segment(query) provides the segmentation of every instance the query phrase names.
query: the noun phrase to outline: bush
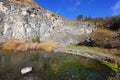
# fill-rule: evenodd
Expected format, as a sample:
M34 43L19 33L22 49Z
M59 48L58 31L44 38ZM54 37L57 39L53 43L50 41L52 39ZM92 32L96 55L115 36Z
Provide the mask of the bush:
M120 16L116 16L114 17L107 18L105 19L106 20L102 19L96 22L100 25L98 25L96 26L106 28L110 30L117 31L120 29Z
M117 17L112 18L111 22L110 29L116 31L120 29L120 16L115 16Z
M55 16L55 14L51 14L51 16Z
M40 39L37 35L36 37L32 39L32 42L40 42Z
M36 9L41 10L41 7L39 6L37 6Z

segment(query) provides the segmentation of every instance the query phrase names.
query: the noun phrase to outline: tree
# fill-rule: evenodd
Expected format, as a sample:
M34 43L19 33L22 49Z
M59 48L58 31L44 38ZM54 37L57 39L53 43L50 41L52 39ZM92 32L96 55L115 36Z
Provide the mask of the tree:
M86 16L84 20L87 21L88 21L92 20L91 16Z
M77 16L77 21L82 21L83 19L83 15L81 14Z
M116 31L120 29L120 16L116 16L112 18L111 23L112 23L110 27L110 29Z

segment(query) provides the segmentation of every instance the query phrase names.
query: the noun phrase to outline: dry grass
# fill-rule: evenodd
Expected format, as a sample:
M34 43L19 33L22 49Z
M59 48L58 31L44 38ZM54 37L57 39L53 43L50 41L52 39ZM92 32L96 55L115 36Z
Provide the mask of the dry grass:
M4 50L13 51L24 51L37 50L43 50L48 52L53 51L56 47L56 43L55 45L52 41L44 42L39 42L41 43L36 42L32 43L34 42L28 42L16 40L12 40L14 41L10 41L4 44L3 47Z
M100 36L98 37L105 36L107 38L113 37L117 35L114 31L112 31L105 29L99 28L94 32L93 33L92 32L93 36Z
M28 6L35 7L36 5L34 2L34 0L9 0L9 1L19 5Z
M22 44L26 43L24 41L20 41L14 40L15 41L10 41L4 44L3 45L3 49L10 50L14 50L15 49Z
M102 47L108 43L108 41L118 35L117 34L117 33L113 31L112 31L105 29L99 28L91 34L91 37L95 40L95 44L98 46Z
M36 49L39 49L37 50L42 49L49 52L50 51L54 50L56 47L56 46L53 42L49 41L48 42L44 42L37 45Z

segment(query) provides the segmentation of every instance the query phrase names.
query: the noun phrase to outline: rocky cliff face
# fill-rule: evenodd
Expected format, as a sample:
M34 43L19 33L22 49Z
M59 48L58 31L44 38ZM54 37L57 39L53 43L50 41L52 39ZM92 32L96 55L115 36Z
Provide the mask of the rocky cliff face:
M80 35L83 34L88 34L92 32L92 28L88 27L87 25L75 22L70 21L60 16L55 14L50 11L44 9L39 6L32 0L0 0L0 35L10 39L32 40L33 38L38 37L41 39L39 40L46 41L51 40L56 42L59 43L62 45L77 44L80 40ZM64 43L62 44L60 43Z

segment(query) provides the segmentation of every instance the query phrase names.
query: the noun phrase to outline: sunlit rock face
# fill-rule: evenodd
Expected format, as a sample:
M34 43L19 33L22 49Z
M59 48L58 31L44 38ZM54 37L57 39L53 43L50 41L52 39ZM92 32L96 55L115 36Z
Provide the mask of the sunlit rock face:
M47 41L51 40L59 44L60 45L64 45L75 44L79 43L82 38L80 35L86 35L92 32L92 28L87 26L88 25L84 24L75 21L71 21L62 17L58 15L53 13L53 12L46 10L39 6L33 1L35 0L0 0L0 35L10 39L30 40L31 40L36 37L38 37L43 41Z

